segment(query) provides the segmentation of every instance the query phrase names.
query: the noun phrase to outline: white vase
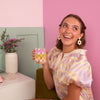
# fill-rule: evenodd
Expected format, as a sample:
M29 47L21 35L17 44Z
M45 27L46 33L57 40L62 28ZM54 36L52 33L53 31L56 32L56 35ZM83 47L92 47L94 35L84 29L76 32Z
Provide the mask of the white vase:
M18 57L16 52L12 53L6 53L5 58L5 69L6 73L17 73L18 71Z

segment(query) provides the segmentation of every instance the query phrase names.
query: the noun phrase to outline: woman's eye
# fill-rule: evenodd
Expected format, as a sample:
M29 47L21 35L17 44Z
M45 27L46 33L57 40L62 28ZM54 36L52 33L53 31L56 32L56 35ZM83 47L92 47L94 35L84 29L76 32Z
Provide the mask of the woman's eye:
M78 28L77 27L73 27L74 30L78 30Z
M68 25L64 25L62 26L66 28L67 26Z

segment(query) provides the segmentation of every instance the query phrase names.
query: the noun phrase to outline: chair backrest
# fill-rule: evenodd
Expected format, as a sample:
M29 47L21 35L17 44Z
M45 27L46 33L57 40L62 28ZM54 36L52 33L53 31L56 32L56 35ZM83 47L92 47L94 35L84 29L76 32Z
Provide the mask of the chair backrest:
M36 87L35 98L41 98L54 99L58 99L55 89L49 90L46 86L43 76L43 70L44 69L41 68L37 69L36 74Z

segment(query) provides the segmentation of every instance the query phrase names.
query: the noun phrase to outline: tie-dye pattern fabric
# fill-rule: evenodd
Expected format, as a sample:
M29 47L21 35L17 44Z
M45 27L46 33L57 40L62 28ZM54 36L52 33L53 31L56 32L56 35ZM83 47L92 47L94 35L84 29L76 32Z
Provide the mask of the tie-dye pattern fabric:
M68 92L67 88L70 83L73 83L82 88L82 91L81 91L79 100L93 100L92 91L91 89L92 77L91 67L88 61L87 62L86 54L86 50L82 49L77 49L69 53L65 53L62 59L62 52L58 49L55 47L49 52L48 57L50 67L53 71L53 77L55 85L56 90L59 98L62 99L66 97L68 93Z

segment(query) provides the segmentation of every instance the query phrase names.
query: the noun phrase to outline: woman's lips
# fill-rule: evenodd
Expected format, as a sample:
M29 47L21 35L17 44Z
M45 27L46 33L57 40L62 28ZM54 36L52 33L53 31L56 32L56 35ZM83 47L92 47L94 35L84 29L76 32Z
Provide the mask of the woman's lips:
M63 35L63 38L66 39L72 39L72 37L71 36Z

